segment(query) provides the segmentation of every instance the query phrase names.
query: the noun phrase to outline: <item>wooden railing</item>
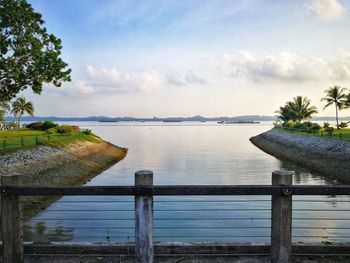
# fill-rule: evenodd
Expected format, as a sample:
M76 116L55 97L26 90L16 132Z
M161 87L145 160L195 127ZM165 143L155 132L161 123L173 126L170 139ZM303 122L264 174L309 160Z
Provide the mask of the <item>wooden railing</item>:
M1 206L3 253L3 262L19 263L23 261L23 224L22 220L20 196L120 196L135 196L135 252L136 262L148 263L153 262L154 255L153 232L153 196L203 196L262 195L271 195L271 247L270 254L272 262L291 262L292 250L292 195L350 195L350 186L330 185L326 186L292 185L292 172L280 170L272 173L272 185L191 185L153 186L153 171L139 171L135 173L135 186L95 186L73 187L26 187L20 186L21 175L15 174L1 176Z

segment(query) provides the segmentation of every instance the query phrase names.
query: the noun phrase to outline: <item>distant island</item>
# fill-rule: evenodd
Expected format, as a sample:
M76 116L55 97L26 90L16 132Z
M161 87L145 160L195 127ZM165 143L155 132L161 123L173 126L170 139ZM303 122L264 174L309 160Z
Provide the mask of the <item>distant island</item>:
M56 121L85 121L108 122L205 122L209 121L226 123L235 122L249 122L272 121L276 121L276 116L254 115L245 115L229 117L206 117L199 115L189 117L163 117L165 118L157 117L149 118L127 117L117 117L99 116L77 117L68 117L46 116L37 116L33 117L27 116L22 117L22 120L28 122L43 121L47 120ZM312 120L319 121L330 121L334 120L334 117L316 117ZM17 121L13 116L6 117L6 121ZM349 120L350 117L338 118L341 120Z

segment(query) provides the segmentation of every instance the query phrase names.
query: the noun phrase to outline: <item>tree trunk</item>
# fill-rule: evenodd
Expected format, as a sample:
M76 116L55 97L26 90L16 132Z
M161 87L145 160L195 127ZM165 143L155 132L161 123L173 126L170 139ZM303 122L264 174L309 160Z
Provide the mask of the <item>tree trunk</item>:
M18 119L17 123L18 121L18 128L20 132L21 130L20 121L20 117L19 115Z
M336 111L336 117L337 129L339 129L338 118L338 107L337 103L335 103Z

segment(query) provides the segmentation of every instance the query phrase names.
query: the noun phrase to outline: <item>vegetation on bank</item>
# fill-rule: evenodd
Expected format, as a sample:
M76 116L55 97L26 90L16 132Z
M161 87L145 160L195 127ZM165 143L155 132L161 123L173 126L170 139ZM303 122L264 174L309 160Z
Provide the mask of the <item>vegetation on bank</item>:
M55 147L64 147L70 144L75 142L80 141L100 142L100 138L92 133L91 130L80 130L79 126L63 125L59 125L49 121L33 123L26 126L29 127L22 130L12 130L0 131L0 150L10 150L17 149L30 146L41 145L49 145Z
M274 113L278 113L276 125L284 127L290 128L292 122L292 125L302 126L306 123L302 123L303 120L307 120L313 117L311 116L319 112L316 107L311 105L311 101L307 97L297 96L291 101L286 102L284 106L279 107L279 109ZM335 106L336 128L338 129L347 127L347 123L339 123L338 111L345 109L350 108L350 93L346 94L347 89L336 85L325 90L326 96L320 100L327 102L323 109L325 109L333 105ZM304 129L308 129L311 127L293 127L296 128ZM315 123L314 128L319 131L321 127L317 127Z
M323 126L322 128L315 130L317 129L311 128L314 126L311 126L305 129L296 128L290 127L277 126L273 129L283 132L285 132L297 134L308 136L313 136L323 138L335 139L347 141L350 141L350 128L337 129L333 129L332 127L328 128L324 128ZM313 124L317 126L319 124Z

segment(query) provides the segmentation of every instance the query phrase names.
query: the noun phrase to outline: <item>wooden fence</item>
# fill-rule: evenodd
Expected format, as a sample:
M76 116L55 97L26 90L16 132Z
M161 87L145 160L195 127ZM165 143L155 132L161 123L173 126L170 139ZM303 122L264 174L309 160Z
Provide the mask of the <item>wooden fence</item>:
M135 196L135 252L136 262L152 263L154 259L153 226L154 222L153 215L153 196L202 196L263 195L271 196L271 239L270 254L271 262L291 262L292 252L292 195L350 195L350 186L330 185L326 186L304 185L292 185L292 172L281 170L272 173L272 185L191 185L153 186L153 171L139 171L135 173L135 186L95 186L73 187L22 187L20 181L20 175L16 174L5 175L1 177L1 211L3 250L3 262L22 263L24 255L23 242L23 224L22 220L20 196Z

